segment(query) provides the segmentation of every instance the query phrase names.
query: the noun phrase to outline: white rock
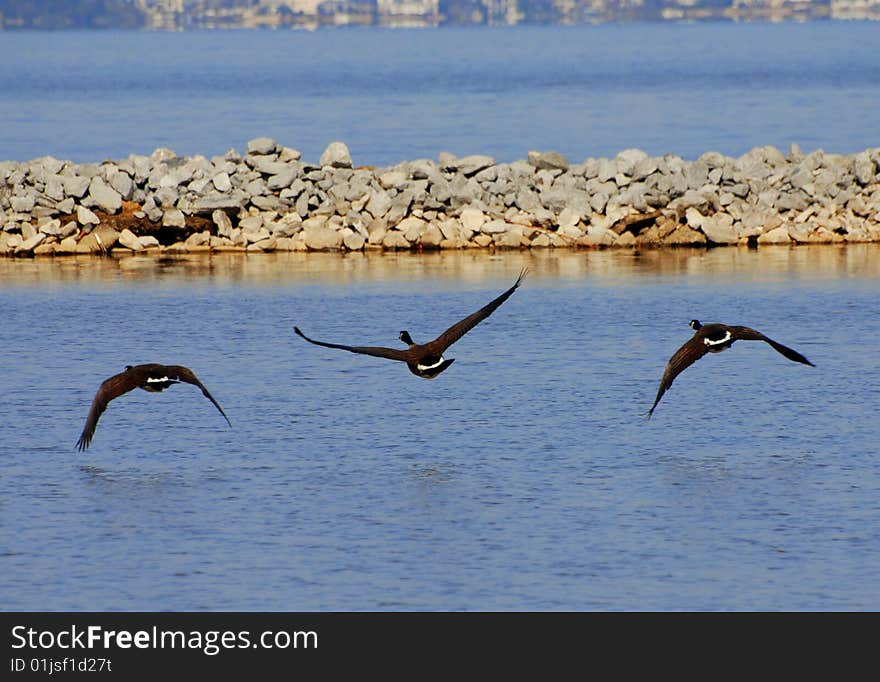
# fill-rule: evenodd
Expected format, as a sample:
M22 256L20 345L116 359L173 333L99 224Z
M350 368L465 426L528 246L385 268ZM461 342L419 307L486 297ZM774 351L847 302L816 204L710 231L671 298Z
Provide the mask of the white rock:
M217 174L212 178L212 182L217 191L225 193L230 191L232 187L231 181L228 173L224 171Z
M92 224L96 225L100 223L100 220L94 212L84 206L77 206L76 211L77 222L81 225L87 225Z
M702 222L701 229L711 243L720 244L734 244L738 241L739 236L733 226L733 218L729 214L723 213L719 213L705 218Z
M343 142L331 142L321 156L319 163L321 167L352 168L352 161L348 147Z
M758 237L757 242L760 244L786 244L792 241L788 231L787 227L783 225L768 231Z
M464 228L473 232L479 231L489 218L480 210L472 208L466 208L461 211L459 218Z
M185 227L186 223L184 214L180 209L173 208L163 212L162 223L163 226L178 227Z
M121 245L134 251L139 251L143 250L144 246L136 235L126 228L121 231L118 241Z

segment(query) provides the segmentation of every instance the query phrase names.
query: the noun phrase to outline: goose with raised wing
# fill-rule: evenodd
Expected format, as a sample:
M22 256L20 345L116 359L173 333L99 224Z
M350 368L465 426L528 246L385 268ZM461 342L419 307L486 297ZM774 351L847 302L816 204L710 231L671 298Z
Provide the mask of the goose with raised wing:
M453 325L435 339L423 344L416 344L407 330L401 331L398 338L409 347L405 349L397 349L381 347L353 346L317 341L306 336L298 327L294 327L294 332L310 343L329 348L405 362L412 373L422 378L429 379L435 378L452 364L455 360L444 358L444 352L465 334L488 317L512 295L520 285L526 273L525 268L512 286L485 306Z

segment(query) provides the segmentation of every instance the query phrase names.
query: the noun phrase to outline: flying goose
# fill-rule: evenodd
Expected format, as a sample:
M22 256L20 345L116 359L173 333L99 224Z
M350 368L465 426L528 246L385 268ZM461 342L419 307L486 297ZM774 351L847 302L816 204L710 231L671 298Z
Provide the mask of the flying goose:
M455 359L444 359L443 352L479 323L488 317L503 303L508 299L519 286L526 273L524 268L514 285L482 308L452 326L431 342L417 345L406 330L399 332L399 339L409 346L406 350L378 347L351 346L321 342L307 337L298 327L294 327L294 332L310 343L321 346L405 362L412 373L422 378L431 379L436 377L453 363Z
M77 443L77 448L82 451L89 447L99 419L110 401L136 388L140 388L149 392L160 392L177 383L183 382L198 386L202 392L217 408L231 426L228 418L222 408L190 369L181 366L154 364L144 364L135 366L128 365L124 371L105 380L98 389L92 404L82 433Z
M736 340L753 340L764 341L789 360L813 366L815 365L798 352L775 341L755 330L744 326L730 326L716 323L704 325L698 320L691 320L689 326L696 331L694 336L678 349L666 366L654 403L648 413L650 417L663 395L672 385L676 377L688 367L708 353L717 353L729 349Z

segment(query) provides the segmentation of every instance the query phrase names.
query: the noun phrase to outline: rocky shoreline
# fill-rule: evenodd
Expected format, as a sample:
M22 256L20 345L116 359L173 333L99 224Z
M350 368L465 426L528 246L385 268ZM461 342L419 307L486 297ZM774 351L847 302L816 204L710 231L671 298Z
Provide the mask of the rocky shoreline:
M303 162L300 152L268 138L249 140L244 155L232 149L221 157L181 157L164 148L118 161L81 164L45 157L25 162L0 161L0 253L9 256L210 252L323 251L538 248L545 247L645 247L880 242L880 147L848 155L759 147L735 159L711 151L690 162L672 154L654 158L637 149L623 150L614 158L590 158L574 164L557 152L529 152L527 159L504 164L484 155L457 157L442 152L437 160L421 159L383 168L355 167L345 143L331 142L317 163Z

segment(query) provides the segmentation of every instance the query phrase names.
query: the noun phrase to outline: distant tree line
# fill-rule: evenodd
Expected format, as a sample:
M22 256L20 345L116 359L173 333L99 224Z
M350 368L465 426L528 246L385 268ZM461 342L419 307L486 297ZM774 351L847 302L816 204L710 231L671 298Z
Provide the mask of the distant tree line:
M0 24L8 28L18 27L51 30L74 28L139 28L146 24L145 14L128 0L0 0Z
M677 13L670 18L687 19L730 18L727 14L732 9L742 18L765 18L774 12L776 20L796 15L800 19L829 17L832 0L639 0L439 0L439 24L568 23L615 21L658 21L668 17L664 14L672 7ZM200 27L206 15L216 24L248 26L247 20L270 13L277 18L275 26L300 25L305 15L292 9L297 7L297 3L262 2L258 0L188 0L177 6L178 10L169 12L174 3L165 4L155 0L0 0L0 28L14 28L58 30L72 28L138 28L158 25L150 22L158 17L168 18L172 27ZM381 19L376 0L323 0L318 7L319 24L334 24L333 17L344 16L351 23L365 24L378 23ZM219 21L216 13L205 15L207 9L230 10Z

